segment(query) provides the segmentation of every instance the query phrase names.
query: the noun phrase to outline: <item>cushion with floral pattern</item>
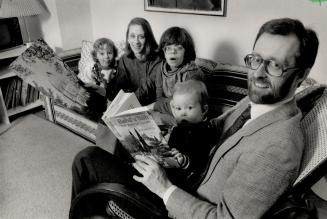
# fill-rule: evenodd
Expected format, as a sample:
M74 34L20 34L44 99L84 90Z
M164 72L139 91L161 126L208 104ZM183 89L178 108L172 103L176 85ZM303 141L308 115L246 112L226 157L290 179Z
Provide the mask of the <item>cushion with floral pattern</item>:
M78 112L84 112L87 107L87 101L89 98L89 94L80 84L76 75L67 65L63 63L62 59L54 53L54 52L47 44L44 40L40 39L33 42L31 46L24 51L16 60L11 63L10 68L16 72L18 76L33 86L43 94L49 97L58 104Z

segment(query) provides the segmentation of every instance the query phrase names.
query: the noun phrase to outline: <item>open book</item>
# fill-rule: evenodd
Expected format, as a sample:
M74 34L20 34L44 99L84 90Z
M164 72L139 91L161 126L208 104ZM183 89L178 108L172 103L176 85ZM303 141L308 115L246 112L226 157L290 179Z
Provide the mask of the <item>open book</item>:
M167 168L180 167L177 161L174 157L165 156L170 149L165 139L162 135L160 129L153 118L147 107L142 107L134 93L125 93L122 89L120 91L104 113L102 119L125 148L134 156L137 154L144 154L153 158L158 161L158 163Z

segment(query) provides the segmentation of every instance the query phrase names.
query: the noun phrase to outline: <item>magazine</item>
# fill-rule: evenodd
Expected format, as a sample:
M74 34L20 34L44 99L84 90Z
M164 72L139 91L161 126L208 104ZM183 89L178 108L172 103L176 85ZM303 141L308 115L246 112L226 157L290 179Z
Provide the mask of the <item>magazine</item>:
M179 167L180 166L175 158L168 156L170 149L165 138L163 136L159 127L153 118L147 107L142 107L134 93L125 93L122 89L120 91L104 113L102 119L109 128L125 148L134 156L138 154L143 154L151 157L164 167L169 168Z

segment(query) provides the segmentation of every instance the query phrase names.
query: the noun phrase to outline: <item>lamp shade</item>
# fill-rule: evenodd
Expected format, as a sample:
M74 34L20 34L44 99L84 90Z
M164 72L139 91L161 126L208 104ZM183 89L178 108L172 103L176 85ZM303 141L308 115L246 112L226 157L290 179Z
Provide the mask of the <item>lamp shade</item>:
M44 13L44 9L41 5L37 0L2 0L1 6L0 9L0 17L8 18L9 17L19 17L36 15Z

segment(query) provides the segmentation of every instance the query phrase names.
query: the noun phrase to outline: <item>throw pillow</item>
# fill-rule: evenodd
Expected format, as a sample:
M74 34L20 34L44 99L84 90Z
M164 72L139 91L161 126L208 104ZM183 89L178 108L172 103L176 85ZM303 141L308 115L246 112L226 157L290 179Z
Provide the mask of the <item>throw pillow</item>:
M46 42L40 39L32 43L32 45L21 54L15 61L11 63L10 68L16 72L18 76L33 86L46 96L48 96L58 104L73 110L83 113L87 106L86 103L89 97L89 93L79 84L79 80L75 74L67 65L63 63L62 59L56 55L52 49L48 46Z
M81 54L81 58L78 64L78 69L79 71L78 78L84 82L85 83L92 83L93 81L91 77L90 79L90 73L95 63L91 54L91 53L93 49L93 42L92 42L84 40L82 42Z

